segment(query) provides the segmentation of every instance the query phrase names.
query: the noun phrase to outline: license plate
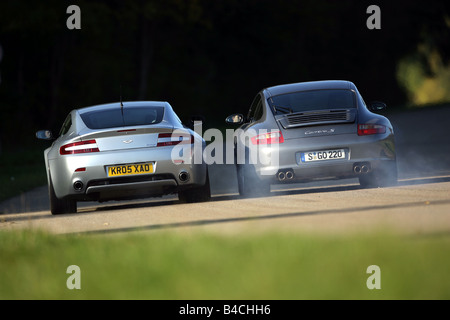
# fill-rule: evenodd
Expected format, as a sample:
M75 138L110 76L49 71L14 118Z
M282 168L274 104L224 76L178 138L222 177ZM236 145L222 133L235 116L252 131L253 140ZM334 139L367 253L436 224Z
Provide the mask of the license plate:
M107 171L108 177L124 176L128 175L132 175L149 174L154 172L154 168L153 163L142 163L138 164L127 164L123 165L109 166L107 167Z
M344 149L336 149L338 150L334 150L314 151L301 153L301 161L304 162L320 161L327 160L345 159L346 157L346 153Z

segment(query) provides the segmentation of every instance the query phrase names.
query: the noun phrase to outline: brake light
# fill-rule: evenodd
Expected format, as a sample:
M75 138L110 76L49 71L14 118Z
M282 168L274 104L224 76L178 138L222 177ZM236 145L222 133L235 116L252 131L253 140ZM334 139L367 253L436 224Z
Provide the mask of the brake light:
M358 127L358 135L360 136L378 134L382 134L386 132L386 127L382 125L374 124L359 124Z
M254 145L267 144L275 144L282 143L284 142L284 138L281 132L282 131L274 131L272 132L266 133L255 136L251 138L251 140Z
M86 140L88 141L84 141L72 143L61 146L60 151L60 155L78 154L95 152L99 152L98 146L97 145L96 140Z
M186 134L180 134L164 133L160 133L158 136L157 147L170 146L176 145L181 143L186 144L190 144L194 143L194 138L192 135Z

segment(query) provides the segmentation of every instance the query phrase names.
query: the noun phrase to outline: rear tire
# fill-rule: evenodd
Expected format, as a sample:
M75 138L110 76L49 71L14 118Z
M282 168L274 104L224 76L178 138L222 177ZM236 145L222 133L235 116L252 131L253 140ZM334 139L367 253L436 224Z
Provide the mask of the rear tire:
M396 186L398 183L398 174L397 165L396 161L389 161L391 162L367 174L359 176L359 180L361 187L366 188L372 188L385 187Z
M210 186L209 175L208 171L206 171L206 180L204 185L199 187L189 188L191 189L180 190L178 193L179 200L183 203L185 203L206 202L210 200L211 196Z
M264 181L259 178L256 173L253 167L251 167L244 165L236 165L237 173L238 188L240 196L245 197L252 197L265 196L270 195L270 183Z
M50 210L52 214L52 215L56 215L70 213L76 213L77 211L77 203L75 200L65 199L60 199L56 196L53 185L50 177L49 182L49 190Z

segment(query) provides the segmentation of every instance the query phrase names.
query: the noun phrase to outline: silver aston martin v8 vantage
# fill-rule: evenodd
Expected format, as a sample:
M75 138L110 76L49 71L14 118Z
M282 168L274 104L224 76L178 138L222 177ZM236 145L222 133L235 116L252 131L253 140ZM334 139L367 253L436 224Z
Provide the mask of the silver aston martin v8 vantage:
M44 151L45 164L48 180L51 214L76 213L78 201L102 201L130 199L161 195L178 192L180 200L188 202L207 201L210 197L210 187L206 163L195 164L172 150L180 144L193 145L197 142L201 147L200 153L206 143L198 134L184 126L168 102L147 101L124 102L99 105L73 110L69 114L63 124L60 133L50 148ZM42 130L36 134L39 139L54 140L50 130Z
M241 125L235 133L235 157L237 166L238 186L241 195L262 194L270 192L270 184L300 182L321 179L359 178L360 185L364 187L379 187L397 184L397 168L393 126L387 118L377 113L387 107L383 102L374 102L367 106L354 83L347 81L315 81L282 85L266 88L258 93L252 103L248 115L234 114L225 119L227 123ZM259 155L269 154L272 158L270 162L252 161L251 153L257 147Z

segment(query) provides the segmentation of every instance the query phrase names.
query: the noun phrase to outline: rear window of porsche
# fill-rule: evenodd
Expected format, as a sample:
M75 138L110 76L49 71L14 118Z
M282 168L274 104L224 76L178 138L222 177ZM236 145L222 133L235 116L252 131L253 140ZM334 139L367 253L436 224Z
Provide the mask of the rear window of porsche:
M274 96L268 99L269 105L278 113L292 113L317 110L342 109L356 108L356 99L355 94L352 90L336 89L328 89L326 90L318 90L295 92Z
M123 107L123 115L120 107L118 108L113 108L102 110L89 111L80 114L81 118L88 128L93 129L104 129L118 127L148 125L157 124L162 121L164 113L164 107Z

